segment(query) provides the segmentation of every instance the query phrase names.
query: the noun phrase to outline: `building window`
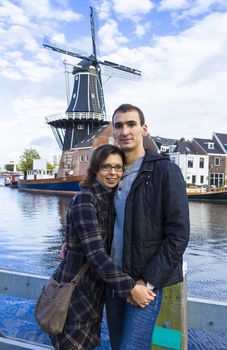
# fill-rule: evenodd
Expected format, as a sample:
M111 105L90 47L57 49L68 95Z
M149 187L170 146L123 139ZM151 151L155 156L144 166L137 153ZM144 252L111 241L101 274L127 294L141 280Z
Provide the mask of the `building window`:
M208 142L208 149L214 149L214 143L212 142Z
M199 158L199 168L204 168L204 158Z
M165 146L161 145L160 151L162 152L166 152L168 150L168 146Z
M204 182L204 176L202 174L200 177L200 183L203 184Z
M210 186L221 187L225 186L224 185L224 174L222 173L211 173L210 176Z
M64 158L64 165L69 167L71 165L72 161L72 156L70 155L66 155Z
M192 184L195 184L196 182L196 176L194 175L192 175Z
M82 154L84 155L80 155L80 162L87 162L88 160L88 155L86 154Z
M216 166L220 166L221 162L220 161L220 157L215 157L214 160L214 165Z
M188 168L193 168L193 158L189 157L191 158L188 158Z

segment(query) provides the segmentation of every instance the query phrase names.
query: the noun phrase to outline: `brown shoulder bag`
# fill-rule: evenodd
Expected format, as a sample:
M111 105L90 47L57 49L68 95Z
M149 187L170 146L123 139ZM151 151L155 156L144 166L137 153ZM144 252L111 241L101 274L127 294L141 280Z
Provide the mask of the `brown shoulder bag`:
M51 335L56 335L62 332L64 327L72 294L76 286L87 271L89 267L88 261L81 268L75 277L68 283L58 282L51 276L47 283L43 288L36 304L35 311L35 317L37 322L42 330L47 333Z

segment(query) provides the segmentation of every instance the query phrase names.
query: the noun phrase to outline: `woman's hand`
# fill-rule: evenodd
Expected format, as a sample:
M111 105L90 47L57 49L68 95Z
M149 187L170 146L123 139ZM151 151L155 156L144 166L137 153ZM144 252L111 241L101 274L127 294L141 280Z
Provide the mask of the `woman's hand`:
M152 301L153 301L156 295L153 291L148 288L142 280L138 281L137 282L137 283L132 290L131 289L130 295L127 299L127 303L128 302L132 305L136 305L141 307L145 307Z
M60 250L59 257L61 260L64 260L66 252L67 246L66 248L66 243L63 243L63 244Z

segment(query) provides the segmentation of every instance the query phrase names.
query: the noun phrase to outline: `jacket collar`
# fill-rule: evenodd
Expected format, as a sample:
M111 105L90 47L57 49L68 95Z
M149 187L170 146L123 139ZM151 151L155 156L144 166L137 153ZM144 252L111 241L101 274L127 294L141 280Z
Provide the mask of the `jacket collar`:
M110 190L103 186L100 182L96 181L91 187L91 191L97 194L102 195L109 195L113 193L114 193L115 190L114 189Z
M149 171L153 171L154 165L156 161L165 160L171 161L168 155L166 155L160 154L156 152L149 149L145 149L145 155L139 172L141 173L142 172L147 170Z
M145 154L143 162L144 163L152 161L161 160L169 160L169 156L167 155L160 154L156 152L151 150L152 149L145 149Z

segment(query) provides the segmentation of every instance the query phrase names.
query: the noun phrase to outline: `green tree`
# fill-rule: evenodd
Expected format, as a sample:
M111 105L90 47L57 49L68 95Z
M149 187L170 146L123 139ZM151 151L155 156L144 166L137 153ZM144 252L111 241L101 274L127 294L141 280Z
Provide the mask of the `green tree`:
M31 148L32 149L25 149L23 154L20 157L20 161L18 165L18 169L24 172L25 174L27 170L32 170L33 168L33 160L36 159L40 159L40 155L39 154L35 149Z
M14 169L14 164L13 164L7 163L9 164L5 164L5 166L4 166L7 172L8 171L13 171Z
M54 169L54 165L49 162L47 162L47 170L53 170Z

